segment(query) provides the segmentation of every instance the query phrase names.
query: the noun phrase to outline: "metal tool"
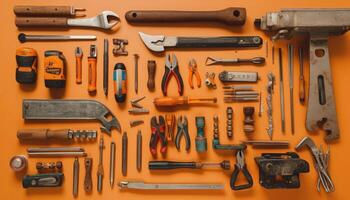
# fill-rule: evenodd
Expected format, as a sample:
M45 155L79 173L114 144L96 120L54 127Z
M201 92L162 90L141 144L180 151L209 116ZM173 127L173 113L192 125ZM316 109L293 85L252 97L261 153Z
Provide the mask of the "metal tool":
M26 156L22 155L15 155L17 156L13 156L10 161L10 165L11 169L15 171L16 172L25 171L27 168L28 164L28 160Z
M305 146L308 147L312 154L313 155L314 165L318 175L317 190L320 191L320 184L321 182L323 187L327 193L332 192L336 191L335 190L334 184L330 176L328 171L329 153L324 154L322 148L319 149L311 138L306 136L296 145L295 149L298 151Z
M147 63L147 69L148 75L147 86L148 90L153 91L155 88L155 81L156 65L156 61L154 60L148 60Z
M140 125L144 123L144 120L133 120L131 121L130 122L130 126L133 127Z
M196 60L192 58L189 62L188 69L189 67L189 75L188 79L190 87L193 89L194 89L193 80L193 75L195 75L197 83L197 87L200 88L201 86L201 80L197 65Z
M155 98L153 102L156 107L171 107L183 105L203 105L211 103L215 103L217 102L217 98L216 97L210 98L192 98L188 97L184 96L186 97L163 97Z
M108 96L108 80L109 72L108 74L109 68L109 43L108 39L104 39L104 44L103 61L103 88L105 96Z
M99 160L97 174L97 190L98 192L102 192L103 182L104 171L103 166L103 151L105 147L104 144L104 140L102 135L101 134L99 145Z
M143 106L138 103L147 97L143 96L135 99L130 100L130 102L133 108L134 107L139 108L143 108Z
M176 122L176 118L175 114L167 114L165 115L166 127L166 135L167 141L174 141L175 139L175 132L174 134L175 130Z
M191 142L190 137L188 130L188 121L186 116L179 116L177 122L177 133L175 139L175 145L178 151L179 149L180 151L180 146L181 138L184 137L186 144L186 148L185 146L186 151L189 151L191 146Z
M149 109L145 108L132 108L128 110L128 113L133 114L148 114L149 113Z
M136 145L137 143L136 156L136 167L139 172L141 171L142 167L142 135L140 129L137 134L137 141Z
M272 140L274 126L273 128L273 97L275 81L275 75L271 72L269 72L267 76L268 80L267 89L267 95L266 99L267 107L268 125L267 132L271 140Z
M36 147L34 148L27 148L27 152L83 152L85 151L84 148L80 147Z
M236 161L234 170L231 176L230 182L230 186L232 190L240 190L247 189L253 186L253 179L246 166L245 162L244 151L242 150L240 150L236 152ZM237 177L238 179L239 172L242 172L247 182L246 184L240 185L236 185Z
M205 83L209 89L210 88L216 89L217 87L215 81L215 73L213 72L206 72L206 76Z
M306 96L305 85L304 71L303 60L303 48L301 47L300 46L298 50L300 70L299 71L299 102L304 105Z
M157 52L162 52L166 50L164 49L169 47L176 48L233 48L244 48L253 47L257 48L261 46L262 42L262 38L258 36L244 36L222 37L179 37L175 36L153 35L149 35L142 32L139 32L141 39L147 48L152 51Z
M15 23L18 28L37 28L41 27L50 28L59 28L82 27L87 27L103 29L107 30L111 30L120 20L118 15L111 11L103 11L101 14L91 18L79 19L71 19L62 17L56 18L52 17L48 18L40 17L16 17Z
M155 116L154 115L151 119L151 134L149 146L151 154L155 157L157 156L157 145L159 141L161 146L160 148L160 152L163 154L165 154L167 150L167 141L165 133L165 120L163 116L159 116L159 120L157 122L157 117Z
M204 131L205 123L205 117L203 116L196 116L195 119L196 123L197 133L195 139L195 141L196 151L200 153L208 151L207 150L207 137L206 139Z
M63 173L48 173L46 174L26 175L22 178L22 184L23 188L29 188L48 187L59 187L62 185L63 181L63 177L64 177Z
M86 154L84 149L80 147L40 147L38 148L28 148L27 151L29 157L53 157L72 156L84 156L88 155Z
M102 130L110 134L112 128L116 128L119 132L121 128L118 121L111 111L104 105L97 101L91 100L46 100L24 99L22 105L22 117L26 120L34 120L32 119L41 120L47 119L56 120L74 120L72 119L86 120L97 119L102 123L101 130ZM107 119L106 116L111 116L111 119Z
M98 38L94 35L29 35L22 33L21 32L18 36L18 39L21 43L39 41L82 41L91 40L95 40Z
M217 58L211 57L207 57L205 65L206 63L207 67L209 65L214 65L219 64L224 65L241 64L248 64L259 65L263 65L265 62L265 58L261 57L257 57L246 59L237 58L227 59Z
M282 53L282 49L280 48L278 49L279 61L279 72L280 80L279 84L280 100L280 104L281 122L281 129L284 134L285 131L285 117L284 100L284 90L283 73L283 66Z
M258 72L247 72L229 71L221 71L223 72L219 73L219 80L225 83L228 82L239 82L256 83L259 79Z
M61 172L63 168L63 164L62 161L58 161L56 162L37 162L35 166L36 166L36 168L39 173L48 172L48 171L50 172L54 172L56 171Z
M90 45L90 54L88 58L88 92L91 93L96 93L97 75L97 49L96 45Z
M243 107L244 118L243 123L243 129L245 134L250 134L254 132L255 131L254 122L255 124L254 115L254 107L250 107L251 106L247 107Z
M290 117L291 123L291 131L293 135L294 133L294 128L295 130L294 123L294 101L293 97L294 97L293 91L294 87L294 77L293 73L294 67L294 47L290 44L288 44L288 56L289 74L289 79L290 97L290 109L291 119Z
M112 141L110 144L110 158L109 175L109 179L111 188L113 189L115 177L115 159L116 147L115 142Z
M228 170L231 168L230 163L230 161L226 160L225 160L221 162L184 162L164 161L149 161L148 165L150 170L162 170L181 169L185 169L183 168L190 169L202 169L206 167L219 167L224 170Z
M172 54L172 58L170 58L170 54L167 54L166 56L165 65L165 69L162 80L161 86L163 94L165 97L167 94L167 89L170 79L172 76L176 79L178 87L178 92L180 96L183 94L183 89L184 87L183 80L180 73L178 63L177 56L176 58L175 54Z
M76 65L76 82L77 84L81 84L82 82L82 62L83 52L81 48L80 47L76 47L75 51Z
M79 141L88 141L96 139L97 135L97 131L95 130L79 130L63 129L59 130L41 129L21 129L17 131L17 138L22 142L28 142L30 141L35 142L41 140L50 141L61 140L74 141L74 139L78 140Z
M114 87L114 93L115 99L117 103L121 103L125 102L127 93L127 70L124 64L122 63L116 63L114 67L113 75Z
M253 86L249 85L225 85L221 88L230 90L235 91L251 91L253 90Z
M92 158L86 158L84 159L85 171L84 184L84 188L85 192L86 192L90 193L92 190L92 165L93 161Z
M187 22L213 22L222 23L231 26L240 26L245 23L246 15L246 9L238 7L230 7L222 10L206 11L195 11L161 10L133 10L126 12L125 17L128 22L133 24L136 23L141 23L145 24L150 23L154 24L155 23L169 23L173 22L177 23L182 22L180 23Z
M259 182L263 187L268 189L279 188L299 188L300 186L299 173L305 173L309 172L309 166L308 162L304 160L299 158L298 154L294 152L288 152L286 153L264 153L259 157L255 157L255 161L259 168Z
M152 183L136 182L124 181L120 181L118 186L122 189L127 189L148 190L221 190L224 188L223 185L219 184L193 184L185 183L181 184L177 183Z
M139 56L138 54L134 54L134 88L136 95L138 92L138 64Z
M79 185L79 161L77 157L76 157L74 161L73 168L73 196L75 199L78 195Z
M226 129L227 137L232 138L233 138L233 108L231 107L227 107L226 110ZM218 123L218 118L216 115L216 119L214 116L214 124L216 120L217 125Z
M124 39L119 39L115 38L114 40L113 38L113 43L115 46L113 49L113 54L116 56L122 55L126 56L128 55L128 51L126 49L126 45L128 44L128 40Z
M79 12L86 11L86 9L84 8L78 8L71 6L43 6L23 5L17 5L15 6L14 6L13 10L16 16L26 16L41 17L45 16L48 17L55 17L53 16L60 17L84 17L87 15L80 13L76 13Z
M122 139L122 175L125 176L127 175L127 168L128 158L127 160L128 156L128 140L127 133L125 132L123 132Z
M327 133L324 139L328 142L339 138L339 129L336 112L330 65L329 59L328 40L329 36L337 35L341 35L345 33L349 30L350 13L350 9L335 9L304 9L282 10L279 12L272 12L261 18L256 20L256 26L262 30L272 33L272 38L275 39L291 38L295 35L305 35L309 36L310 74L308 106L306 120L306 129L311 132L315 132L317 128L321 128ZM315 21L321 21L316 24Z
M262 117L263 109L262 97L262 93L260 91L259 96L259 105L258 116L261 117Z
M248 145L252 145L253 148L289 148L289 141L273 140L274 141L270 140L246 140L241 142Z

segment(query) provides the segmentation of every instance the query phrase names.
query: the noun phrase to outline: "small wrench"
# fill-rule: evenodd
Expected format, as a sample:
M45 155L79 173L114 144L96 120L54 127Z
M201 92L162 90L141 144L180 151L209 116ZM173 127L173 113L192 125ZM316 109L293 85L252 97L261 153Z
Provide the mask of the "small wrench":
M91 18L81 19L56 18L34 17L16 17L15 23L18 28L22 28L45 27L65 27L65 28L73 26L86 27L92 27L104 29L110 29L116 25L120 20L119 16L113 12L111 11L104 11L99 15Z

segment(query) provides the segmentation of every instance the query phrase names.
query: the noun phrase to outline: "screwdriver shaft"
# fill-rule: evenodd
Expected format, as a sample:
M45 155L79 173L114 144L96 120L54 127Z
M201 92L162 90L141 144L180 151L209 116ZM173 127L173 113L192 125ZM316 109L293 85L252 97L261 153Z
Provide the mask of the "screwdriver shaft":
M294 67L294 49L293 45L289 44L288 45L288 53L289 71L289 78L290 96L290 103L291 123L291 131L293 135L294 133L294 101L293 97L294 83L294 75L293 71Z
M115 175L115 157L116 147L114 142L112 141L110 144L110 185L112 189L114 185Z
M104 93L107 97L108 93L108 73L109 57L108 53L109 49L109 44L108 39L104 39L104 51L103 58L104 56L103 65L103 87Z
M283 75L283 70L282 53L282 49L280 48L278 49L279 57L279 68L280 82L279 87L280 85L280 106L281 112L281 129L284 134L285 131L285 120L284 103L284 92Z

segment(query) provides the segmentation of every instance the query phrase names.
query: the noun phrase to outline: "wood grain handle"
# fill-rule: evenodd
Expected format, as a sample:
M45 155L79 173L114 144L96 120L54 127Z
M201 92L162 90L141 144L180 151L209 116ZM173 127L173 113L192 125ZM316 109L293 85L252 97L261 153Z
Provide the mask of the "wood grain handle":
M155 23L160 22L158 23L179 22L218 22L223 23L229 25L244 25L246 18L246 8L239 8L231 7L222 10L210 11L182 11L160 10L151 10L147 11L137 10L128 11L125 15L126 20L130 23Z
M153 60L149 60L147 65L148 71L148 78L147 85L148 89L152 91L153 90L155 89L155 78L156 66L156 62Z
M299 79L299 100L301 104L304 104L305 102L305 83L304 76L300 76Z
M39 16L44 17L42 16L52 17L56 16L57 17L70 17L74 16L73 7L69 6L30 6L24 5L26 6L15 6L13 10L14 10L14 13L18 16L33 16L37 17Z
M16 26L20 28L35 27L67 27L67 18L54 18L36 17L16 17L15 22Z
M68 129L55 130L43 129L21 129L17 131L17 137L18 139L23 141L28 140L38 140L57 139L67 139Z

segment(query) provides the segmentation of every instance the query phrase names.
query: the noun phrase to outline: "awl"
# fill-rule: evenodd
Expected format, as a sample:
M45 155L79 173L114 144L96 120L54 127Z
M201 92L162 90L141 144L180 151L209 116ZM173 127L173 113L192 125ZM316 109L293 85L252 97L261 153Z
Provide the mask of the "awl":
M131 189L150 190L219 190L223 189L223 185L221 184L185 184L165 183L151 183L137 182L121 181L118 186L122 189Z
M69 41L86 40L96 40L97 37L94 35L27 35L23 33L20 33L18 36L18 40L22 43L28 42L31 41Z
M170 47L175 48L239 48L256 47L260 47L262 44L262 38L258 36L238 36L216 37L179 37L175 36L153 35L149 35L142 32L139 32L140 37L148 49L155 52L163 52L165 49Z

